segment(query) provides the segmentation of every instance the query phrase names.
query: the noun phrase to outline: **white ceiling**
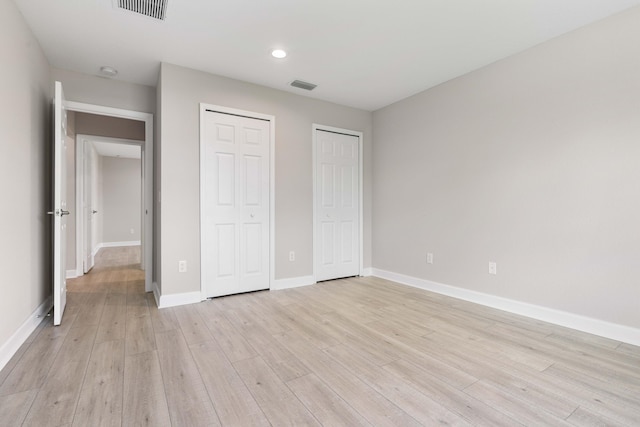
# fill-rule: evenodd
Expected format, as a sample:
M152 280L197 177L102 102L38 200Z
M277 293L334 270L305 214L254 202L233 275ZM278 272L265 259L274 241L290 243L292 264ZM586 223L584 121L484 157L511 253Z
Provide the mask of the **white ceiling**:
M640 0L168 0L167 20L160 21L114 8L114 0L14 0L25 17L53 66L96 75L101 65L110 65L120 70L117 78L125 81L156 86L160 61L188 67L367 110L374 110L511 55L562 34L639 4ZM295 78L319 85L312 93L288 85ZM277 47L284 48L290 53L284 61L270 58L270 50Z

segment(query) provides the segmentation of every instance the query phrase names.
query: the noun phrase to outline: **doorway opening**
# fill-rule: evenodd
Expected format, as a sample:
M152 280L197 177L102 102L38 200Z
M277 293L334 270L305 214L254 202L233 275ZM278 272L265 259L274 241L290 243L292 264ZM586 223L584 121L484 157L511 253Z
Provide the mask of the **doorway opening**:
M143 140L137 140L103 137L76 133L76 174L75 200L76 210L76 218L75 240L75 247L69 246L68 250L72 256L67 259L75 259L76 277L89 272L93 268L97 251L102 248L140 246L142 225L145 221L142 212L142 146Z
M75 174L70 179L76 184L72 192L75 196L75 239L71 239L74 247L73 266L69 269L77 278L92 268L97 249L104 247L140 245L140 265L144 272L145 292L151 292L153 288L153 114L82 103L66 101L67 112L75 115L77 132L73 144L75 148ZM109 236L100 237L95 219L109 215L109 211L99 211L106 206L96 209L95 203L87 203L96 188L86 171L97 164L95 160L100 153L107 154L102 156L102 165L106 164L111 176L120 177L119 182L112 183L110 192L112 217L115 211L118 218L110 218ZM139 180L129 186L122 181L123 174L129 176L138 174ZM138 209L129 209L132 202Z

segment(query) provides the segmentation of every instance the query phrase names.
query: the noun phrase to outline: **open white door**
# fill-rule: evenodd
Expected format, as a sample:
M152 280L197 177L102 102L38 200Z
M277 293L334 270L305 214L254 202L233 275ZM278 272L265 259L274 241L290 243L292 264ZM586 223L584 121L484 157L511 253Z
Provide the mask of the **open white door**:
M54 174L53 178L54 186L54 202L53 211L48 213L53 214L53 260L54 266L53 271L54 275L53 284L54 316L54 325L60 325L66 303L66 229L67 225L66 216L68 215L66 197L66 145L67 121L64 97L61 83L56 80L54 98Z

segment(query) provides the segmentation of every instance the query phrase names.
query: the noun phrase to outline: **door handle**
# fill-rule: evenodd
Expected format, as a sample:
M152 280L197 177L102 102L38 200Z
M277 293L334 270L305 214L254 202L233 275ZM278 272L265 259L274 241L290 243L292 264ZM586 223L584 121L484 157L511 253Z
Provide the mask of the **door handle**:
M47 213L48 215L52 215L61 216L70 215L70 212L65 210L58 209L55 211L48 211Z
M92 214L95 214L99 211L96 210L92 210Z

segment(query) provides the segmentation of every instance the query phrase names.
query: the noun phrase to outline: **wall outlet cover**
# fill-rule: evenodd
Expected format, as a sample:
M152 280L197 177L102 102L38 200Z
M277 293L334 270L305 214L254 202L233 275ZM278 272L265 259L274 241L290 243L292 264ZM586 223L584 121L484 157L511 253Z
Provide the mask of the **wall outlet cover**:
M497 266L496 262L489 262L489 274L494 275L498 274L497 273Z
M185 260L183 260L178 262L178 272L186 272L187 270L187 261Z

